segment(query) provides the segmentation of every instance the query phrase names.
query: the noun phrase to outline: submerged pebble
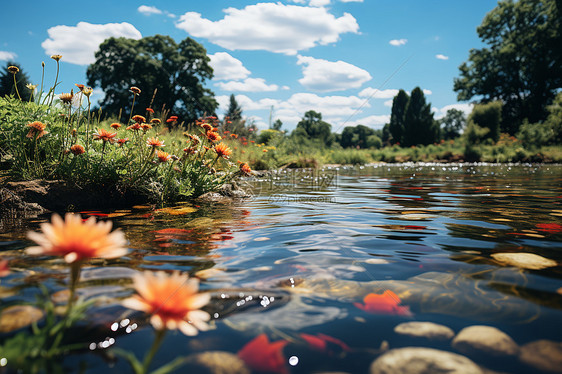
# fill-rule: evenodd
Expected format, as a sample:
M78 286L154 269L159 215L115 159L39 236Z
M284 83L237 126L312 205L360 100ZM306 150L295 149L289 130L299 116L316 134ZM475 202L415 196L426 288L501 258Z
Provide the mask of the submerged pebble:
M188 370L184 372L192 372L212 374L250 374L250 371L242 359L241 359L236 355L229 352L217 351L210 351L191 355L187 357Z
M415 321L413 322L408 322L397 325L394 329L396 333L413 337L427 338L433 340L446 340L451 339L454 335L454 331L446 326L430 322L419 322Z
M43 318L43 311L30 305L17 305L5 308L0 315L0 333L4 333L14 331L38 321Z
M519 350L518 345L506 334L495 327L480 325L474 325L462 329L452 341L452 347L465 354L477 353L495 356L507 356L516 355Z
M539 340L521 346L519 360L535 368L556 373L562 373L562 342L558 342L547 340Z
M398 373L421 374L448 373L449 374L482 374L483 372L480 367L468 358L454 353L430 348L412 347L394 349L389 351L378 358L370 365L370 374L394 374Z
M558 265L556 261L535 254L529 253L495 253L490 256L495 260L498 261L501 265L514 266L525 269L534 270L539 270Z

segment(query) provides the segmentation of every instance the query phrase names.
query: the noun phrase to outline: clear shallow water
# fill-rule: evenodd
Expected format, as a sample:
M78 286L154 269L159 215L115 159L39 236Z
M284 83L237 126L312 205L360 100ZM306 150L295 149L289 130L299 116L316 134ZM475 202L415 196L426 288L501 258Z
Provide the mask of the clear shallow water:
M562 166L422 165L413 164L357 168L329 168L322 171L288 171L246 182L255 193L254 198L230 204L189 204L195 211L180 215L139 206L126 211L82 213L84 217L101 214L100 219L110 219L127 234L131 254L118 260L94 261L83 271L79 293L87 297L104 296L104 303L96 307L89 318L92 328L77 331L75 338L86 346L113 338L111 346L135 351L141 357L153 340L153 329L140 317L137 329L128 333L123 328L113 333L109 327L126 311L117 302L131 293L129 277L140 270L180 270L201 278L201 288L212 292L213 300L206 309L214 316L213 329L190 339L179 333L168 333L154 362L156 367L180 355L217 350L235 353L262 332L272 341L289 340L282 351L288 372L340 371L367 374L370 363L379 356L381 344L391 347L422 346L457 352L448 341L436 341L399 335L393 329L402 322L427 321L449 326L455 333L470 325L491 325L508 334L520 346L541 339L562 342L562 231ZM43 284L52 293L66 288L68 270L58 259L26 257L22 249L31 244L25 238L26 230L35 230L49 216L15 221L4 218L1 223L0 256L10 260L11 274L1 280L1 307L32 300ZM64 364L70 373L83 364L86 372L121 372L129 370L123 360L110 359L106 349L97 348L68 355ZM369 293L382 294L386 289L394 292L410 313L369 313L358 306ZM539 270L522 269L495 261L494 254L528 252L556 261L558 265ZM517 357L491 358L476 354L468 357L485 367L506 372L529 372L538 368L519 363ZM308 345L302 334L323 334L336 338L322 351ZM291 356L299 358L295 367L288 363Z

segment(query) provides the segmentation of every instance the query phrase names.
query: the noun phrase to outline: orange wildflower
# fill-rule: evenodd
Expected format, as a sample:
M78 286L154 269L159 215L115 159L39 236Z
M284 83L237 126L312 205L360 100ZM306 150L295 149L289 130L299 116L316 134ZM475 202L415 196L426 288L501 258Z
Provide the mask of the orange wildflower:
M52 59L58 62L59 62L62 57L62 55L58 54L54 54L56 55L52 55L51 58Z
M114 137L118 134L116 133L107 131L107 130L100 128L97 132L93 134L94 140L102 140L104 143L108 141L111 143L115 142L114 141Z
M408 306L398 306L401 302L400 298L393 292L387 289L382 295L371 293L364 297L364 304L354 303L354 305L360 309L370 313L391 314L407 316L412 316Z
M137 131L141 129L141 127L139 123L135 123L135 124L129 126L125 129L130 130Z
M161 151L158 150L156 154L157 158L158 158L159 162L164 163L162 162L166 162L172 157L169 153Z
M20 69L16 66L10 66L9 65L8 70L11 74L15 74L14 75L18 73Z
M212 127L211 125L207 123L204 123L200 126L204 129L208 132L208 131L212 131Z
M223 139L221 137L217 132L211 131L207 131L206 135L209 141L213 142L217 142Z
M63 256L66 263L73 263L90 258L117 258L127 254L126 240L122 231L116 230L110 233L112 226L110 221L97 223L93 216L83 222L81 216L67 213L64 221L59 215L54 214L50 223L41 223L41 233L29 231L27 237L39 246L27 247L26 253L32 255L52 255Z
M216 152L218 157L228 158L231 155L232 151L227 145L221 142L214 147L215 152Z
M147 139L147 146L155 148L158 147L162 147L164 146L164 142L159 140L159 139L152 137L154 138L151 138Z
M112 127L114 129L119 129L122 125L118 123L113 123L109 126Z
M249 175L253 172L247 163L243 163L241 164L240 165L240 170L245 174Z
M117 142L119 146L123 146L125 143L129 141L129 138L120 138L122 139L118 139Z
M152 114L154 113L154 110L151 108L146 108L146 111Z
M152 129L152 126L150 124L144 123L140 125L142 126L141 127L144 132L146 132L151 129Z
M134 93L135 95L139 95L141 92L142 91L138 88L134 86L132 86L131 88L130 86L130 91Z
M78 144L76 144L70 147L70 151L75 155L80 155L86 152L83 146Z
M157 118L154 118L149 121L153 124L160 124L161 122L161 120Z
M178 329L187 336L195 336L199 330L204 331L208 330L207 321L211 318L208 313L199 309L210 301L210 295L206 293L198 293L199 281L194 278L189 279L187 274L181 275L178 271L168 275L164 272L153 273L146 270L144 273L133 276L134 287L138 294L122 301L123 305L128 308L141 311L152 315L150 321L154 328L158 330L168 329L173 330Z
M145 123L146 122L146 118L140 115L136 115L132 117L132 120L139 124Z
M59 95L60 100L64 103L66 104L70 104L72 101L74 95L72 89L70 93L63 93Z
M83 84L76 84L74 85L78 87L80 91L83 91L85 87Z
M35 138L33 137L39 138L43 136L49 132L45 132L46 125L39 121L35 121L31 123L26 125L31 128L30 129L26 137L31 138Z

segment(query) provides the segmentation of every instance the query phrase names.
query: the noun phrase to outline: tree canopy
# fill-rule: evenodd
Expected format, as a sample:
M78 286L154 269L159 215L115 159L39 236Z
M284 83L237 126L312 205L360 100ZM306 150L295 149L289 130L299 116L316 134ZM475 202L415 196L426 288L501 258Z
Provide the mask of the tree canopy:
M409 96L402 88L394 98L391 111L391 115L390 122L388 128L389 131L392 136L391 141L393 144L402 142L403 134L404 136L405 127L404 123L405 119L406 108L408 104L409 100Z
M12 94L16 96L16 92L14 84L14 76L8 69L9 66L13 66L18 67L19 71L15 76L17 84L17 88L20 95L21 99L25 101L29 101L33 93L34 92L25 86L31 83L28 76L23 70L19 64L12 62L7 62L4 69L0 73L0 97Z
M218 106L212 91L204 87L205 80L213 78L213 71L209 63L209 59L203 46L190 38L186 38L178 44L169 36L156 35L137 40L125 38L109 38L102 43L95 55L96 61L87 68L87 81L90 86L102 88L105 93L105 98L101 106L104 112L110 115L117 115L121 109L126 113L130 110L132 98L129 88L134 85L143 91L136 99L135 107L142 111L149 106L158 111L164 106L184 121L191 122L202 116L213 114Z
M454 108L448 110L445 116L440 120L441 128L442 138L446 140L455 138L460 136L462 130L466 125L466 117L463 111Z
M470 50L468 61L460 65L460 77L454 80L454 90L458 93L458 100L469 100L476 97L479 102L484 103L499 100L503 101L502 130L514 134L524 119L534 122L544 120L547 115L547 106L551 104L556 93L562 86L562 6L559 0L501 0L493 10L487 14L482 23L477 29L478 35L487 47Z
M362 125L355 126L348 126L344 128L340 137L339 142L342 147L347 148L351 147L360 148L380 148L382 142L379 136L377 136L377 131L369 127ZM378 133L382 133L380 130Z
M305 113L303 118L298 124L292 135L303 137L310 139L316 139L327 146L331 146L335 139L335 136L331 132L331 125L322 120L322 114L311 110Z

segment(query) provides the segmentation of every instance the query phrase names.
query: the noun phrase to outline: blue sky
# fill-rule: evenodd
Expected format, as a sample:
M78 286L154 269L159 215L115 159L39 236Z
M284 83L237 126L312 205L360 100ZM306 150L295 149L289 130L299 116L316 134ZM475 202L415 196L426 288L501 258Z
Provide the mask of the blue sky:
M215 72L215 78L207 83L221 105L217 113L222 116L227 107L229 94L235 94L245 116L254 121L260 128L267 128L270 117L282 120L284 130L292 130L306 111L315 110L340 133L344 126L361 124L380 129L389 118L392 98L400 88L409 91L418 86L424 89L437 119L452 107L470 112L470 104L457 102L452 80L458 76L458 66L468 58L469 49L482 47L476 31L484 16L497 5L497 1L487 0L460 1L442 0L288 0L273 2L212 0L206 1L185 0L148 2L127 0L115 1L104 0L72 2L50 2L33 0L26 2L26 12L21 12L15 7L5 8L0 17L0 62L3 66L8 60L17 62L36 84L41 80L41 61L45 62L45 85L52 85L57 65L49 57L53 54L61 54L61 84L56 93L69 92L75 83L86 83L86 68L94 59L94 54L100 42L109 36L137 38L159 34L170 35L178 42L187 37L192 37L206 48ZM98 89L97 100L104 94Z

